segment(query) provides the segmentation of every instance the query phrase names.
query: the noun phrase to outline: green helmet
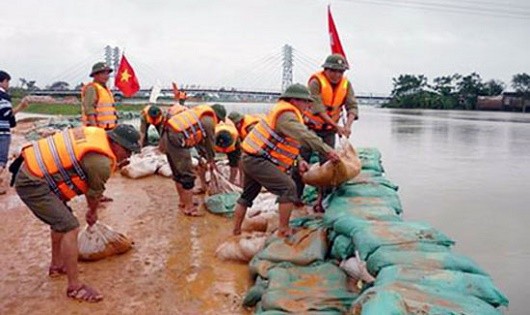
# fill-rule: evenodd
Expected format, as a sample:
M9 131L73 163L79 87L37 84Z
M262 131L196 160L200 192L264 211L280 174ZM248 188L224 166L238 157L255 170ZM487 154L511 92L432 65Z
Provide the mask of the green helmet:
M229 119L236 124L240 122L244 117L241 113L233 111L228 116Z
M308 89L304 85L297 83L292 85L291 85L281 94L279 98L282 99L289 99L289 98L305 100L310 102L314 102L314 100L311 95Z
M96 74L101 72L108 71L110 74L113 70L104 62L99 62L95 64L94 64L92 68L92 70L89 76L92 77Z
M325 63L321 66L325 69L341 70L344 71L349 69L349 67L345 57L339 54L332 54L326 58Z
M215 111L217 117L221 120L224 121L226 117L226 110L224 106L220 104L215 104L210 107Z
M215 143L218 146L222 148L227 148L231 146L235 140L230 132L226 130L222 130L216 134Z
M154 118L158 118L162 113L161 109L158 106L152 105L149 108L147 113L150 117Z
M140 135L136 129L132 125L124 124L118 124L115 128L107 132L108 137L110 138L121 146L128 150L132 152L140 152L140 144L139 146Z

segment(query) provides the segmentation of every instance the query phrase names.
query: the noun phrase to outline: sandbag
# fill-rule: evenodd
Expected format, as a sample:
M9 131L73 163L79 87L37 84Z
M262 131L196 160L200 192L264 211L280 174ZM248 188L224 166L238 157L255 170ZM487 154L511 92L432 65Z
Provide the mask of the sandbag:
M147 146L142 149L141 153L132 155L129 160L129 164L120 170L121 174L132 179L136 179L159 173L166 177L171 177L172 173L168 163L166 155L161 152L158 147L152 146Z
M260 232L255 232L251 233L246 233L236 236L232 236L218 247L215 253L217 257L223 260L230 260L246 262L250 261L255 254L263 248L267 237L266 233Z
M371 275L370 275L366 267L366 263L358 258L357 256L341 261L339 267L345 271L348 276L356 280L361 280L367 283L373 283L376 279Z
M107 225L97 222L92 226L87 226L79 233L78 240L79 260L86 261L93 261L102 259L110 256L122 254L130 250L133 245L133 241L124 235L115 231Z
M393 282L382 286L375 286L367 290L356 300L351 309L350 314L359 315L398 315L411 314L434 315L475 314L486 315L497 315L502 313L487 303L473 296L450 291L440 290L434 288L403 282Z
M352 256L355 252L355 248L351 237L346 236L339 233L336 237L334 237L331 244L330 257L335 259L342 260L346 259Z
M251 274L255 275L259 275L265 278L269 269L278 265L290 265L307 266L313 263L324 261L328 248L325 229L310 229L306 228L298 231L290 238L280 238L274 235L270 236L267 240L263 249L253 257L249 265Z
M380 151L376 148L362 148L358 150L358 156L361 162L361 166L363 171L368 171L375 175L380 175L384 173L384 169L381 162L381 155Z
M381 270L378 275L374 285L384 285L395 281L413 283L429 287L433 287L448 292L453 292L465 295L472 295L494 306L508 306L508 300L497 288L490 277L486 276L451 270L431 269L420 269L403 266L389 266Z
M432 252L408 250L394 250L384 247L380 247L367 259L367 267L369 272L374 276L378 274L380 270L386 267L396 265L401 265L413 268L428 269L428 268L453 270L477 274L488 276L477 264L467 257L453 253L449 251Z
M331 187L335 187L354 178L355 176L359 174L361 167L361 163L353 146L345 140L341 144L341 148L337 151L341 161L334 163L328 161L321 165L317 164L312 165L308 171L302 176L304 183L314 186Z
M354 204L350 198L333 198L328 202L323 219L327 226L332 226L339 219L345 217L349 217L357 219L373 221L400 221L402 220L400 216L396 214L394 209L386 206L374 205L364 205Z
M312 314L316 313L327 314L344 314L349 308L357 294L348 291L347 276L342 270L332 263L323 263L317 266L305 267L286 268L278 267L270 270L268 273L269 284L261 299L261 306L264 311L282 311L294 314Z
M331 204L335 198L343 198L348 199L348 202L355 206L368 205L389 207L393 209L396 214L401 214L403 211L400 199L395 188L388 187L387 185L377 183L375 184L352 184L348 183L337 188L332 195L328 196L328 202Z
M351 236L356 249L359 253L361 259L365 260L375 251L381 246L414 243L432 243L447 246L451 246L455 243L444 234L426 223L414 222L401 222L397 221L391 222L358 220L352 217L342 217L337 219L333 227L336 232L342 234Z

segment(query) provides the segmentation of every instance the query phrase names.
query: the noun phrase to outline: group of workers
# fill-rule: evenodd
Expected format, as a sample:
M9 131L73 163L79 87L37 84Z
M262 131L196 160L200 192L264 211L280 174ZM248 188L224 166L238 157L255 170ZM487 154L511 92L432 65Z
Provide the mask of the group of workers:
M351 84L342 74L348 69L347 61L340 55L334 54L326 58L322 71L313 75L306 86L297 83L287 88L267 114L251 115L232 112L227 116L226 109L219 104L188 107L184 105L185 95L180 94L179 102L164 112L157 105L149 105L142 110L140 132L130 125L119 124L113 95L106 84L113 70L104 63L95 63L90 74L94 80L83 88L81 109L83 126L65 130L27 145L9 168L13 175L15 189L21 199L36 216L51 227L52 254L49 275L53 277L66 274L68 279L67 296L81 301L96 302L103 298L99 292L79 281L77 265L77 240L79 224L67 202L77 195L85 195L88 205L85 221L92 226L97 220L97 210L100 203L111 200L103 195L107 180L131 155L147 144L147 130L151 124L160 132L160 146L167 156L179 198L179 207L184 214L192 216L200 215L193 197L196 175L193 168L190 149L195 147L211 172L217 169L214 158L216 152L227 154L230 167L230 181L242 183L243 191L236 204L233 234L240 234L245 214L263 187L279 197L279 236L288 237L294 232L289 228L290 213L300 203L303 186L301 176L308 168L308 160L313 152L319 153L321 163L327 160L338 161L339 157L334 149L336 135L349 137L352 123L358 118L357 105ZM5 98L7 88L0 81L0 103ZM315 211L323 211L320 201L325 191L321 191ZM347 112L346 121L339 125L343 106ZM0 158L0 168L6 167Z

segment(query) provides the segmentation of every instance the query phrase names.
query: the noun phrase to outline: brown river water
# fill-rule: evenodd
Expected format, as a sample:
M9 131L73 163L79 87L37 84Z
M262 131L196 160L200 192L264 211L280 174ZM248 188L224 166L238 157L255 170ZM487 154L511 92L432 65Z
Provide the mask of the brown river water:
M81 264L81 277L105 294L105 301L94 305L69 301L65 296L65 279L50 280L47 275L50 252L49 230L29 212L12 191L6 196L0 196L0 267L0 314L250 314L239 306L250 281L246 265L219 261L214 256L215 249L230 234L231 220L210 215L199 218L188 218L177 212L177 196L171 180L155 176L139 180L129 180L117 175L108 182L108 195L116 200L100 211L100 220L135 239L135 249L127 254L98 262ZM354 145L376 147L382 152L384 166L389 178L400 186L399 192L404 208L405 220L427 221L457 241L455 250L470 257L486 270L510 300L509 314L528 314L530 285L530 274L526 268L530 259L529 231L530 177L530 114L417 110L392 110L361 107L360 120L354 124L351 140ZM267 105L226 104L229 110L236 109L246 112L266 111ZM76 214L83 223L85 202L80 198L71 203Z

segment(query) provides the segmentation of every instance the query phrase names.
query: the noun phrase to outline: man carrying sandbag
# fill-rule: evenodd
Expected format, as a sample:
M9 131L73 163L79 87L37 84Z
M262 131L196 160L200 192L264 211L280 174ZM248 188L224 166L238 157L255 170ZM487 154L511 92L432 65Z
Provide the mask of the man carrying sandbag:
M234 124L231 120L227 118L225 122L221 122L215 126L215 151L217 152L226 154L228 159L230 169L229 180L232 183L236 183L236 179L239 173L239 182L243 178L239 168L241 153L240 142L240 137L237 129Z
M335 151L312 132L303 123L302 112L308 109L313 101L307 88L300 84L295 84L288 87L280 97L279 101L270 111L265 119L260 121L252 130L242 143L243 154L242 159L242 167L244 174L244 188L235 208L235 223L233 234L237 235L241 233L241 226L245 216L247 208L251 206L263 186L270 192L278 196L279 206L279 236L284 237L291 236L293 232L289 227L289 220L291 212L294 207L294 202L298 199L296 193L296 185L288 173L299 156L300 147L303 145L324 155L331 161L338 161L339 157ZM300 161L298 172L305 172L309 165L304 161Z
M310 92L315 101L311 107L303 112L305 124L312 130L327 144L335 149L335 141L337 132L341 136L349 137L351 133L351 127L354 121L358 119L358 108L352 85L347 78L343 75L345 71L349 69L346 59L341 54L332 54L326 58L325 62L322 66L324 70L316 73L311 76L308 83ZM316 212L323 212L322 199L330 191L321 188L314 208ZM303 193L304 187L303 182L298 174L293 174L296 183L299 201ZM309 161L313 152L310 148L302 147L301 154L304 160ZM338 124L344 107L347 113L347 118L343 127ZM318 155L321 164L326 161L326 157L322 155Z
M165 125L161 141L161 146L164 147L176 186L180 202L179 207L185 215L194 216L199 216L200 212L193 202L193 195L192 190L195 184L195 174L193 170L190 148L197 147L198 151L206 160L211 171L216 168L214 159L215 155L214 147L215 141L215 127L219 121L224 121L227 113L223 105L216 104L211 106L207 105L199 105L175 115L168 119Z
M163 127L165 118L161 110L158 106L154 105L148 105L142 109L140 117L140 143L143 148L148 144L148 130L151 125L154 126L160 136Z
M66 274L68 279L67 296L73 299L90 302L99 302L103 296L94 289L81 282L78 277L78 240L79 222L66 202L79 195L85 195L88 206L86 220L89 225L95 224L98 218L97 211L100 199L105 189L105 184L114 170L134 152L139 151L139 134L131 125L118 125L111 132L97 127L83 127L68 129L45 138L24 147L20 156L15 161L17 168L10 168L15 176L15 189L22 200L37 217L51 227L52 255L49 271L49 276L53 277Z

